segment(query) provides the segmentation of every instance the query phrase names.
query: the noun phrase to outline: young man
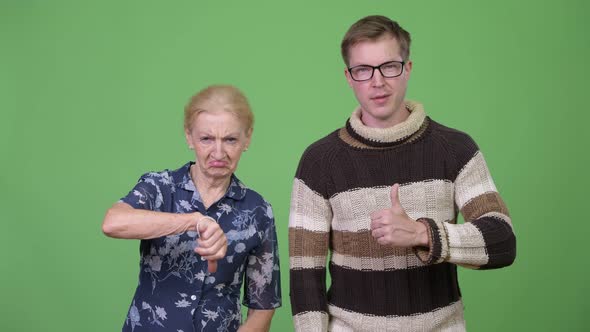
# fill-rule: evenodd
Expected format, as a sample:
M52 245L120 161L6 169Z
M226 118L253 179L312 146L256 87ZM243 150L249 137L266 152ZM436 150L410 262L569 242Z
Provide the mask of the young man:
M494 184L482 155L474 141L466 134L439 124L427 117L421 104L404 99L412 68L410 58L410 34L393 21L383 16L368 16L352 25L342 41L342 54L346 65L345 76L360 105L352 114L344 126L311 145L303 154L295 177L292 195L289 228L291 280L290 292L295 329L299 331L465 331L462 300L457 279L457 265L477 269L499 268L510 265L515 259L516 243L507 209ZM326 260L330 251L331 287L326 292ZM466 223L456 224L458 211L462 213Z

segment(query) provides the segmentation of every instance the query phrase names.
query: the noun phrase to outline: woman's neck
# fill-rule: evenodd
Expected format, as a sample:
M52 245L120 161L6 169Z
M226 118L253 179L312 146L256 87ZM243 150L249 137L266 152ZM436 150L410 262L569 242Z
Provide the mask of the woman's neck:
M190 168L191 177L200 195L204 205L206 209L207 208L220 199L226 192L231 180L231 176L226 178L214 178L208 177L203 174L199 171L198 166L193 164Z

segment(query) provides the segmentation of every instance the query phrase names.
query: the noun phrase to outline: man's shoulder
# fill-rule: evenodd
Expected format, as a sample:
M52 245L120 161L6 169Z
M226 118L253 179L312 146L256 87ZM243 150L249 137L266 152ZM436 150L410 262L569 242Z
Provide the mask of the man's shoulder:
M319 139L308 146L302 154L301 161L307 160L308 161L318 161L324 159L326 156L339 147L338 137L338 133L339 129L333 131L327 135Z
M478 153L479 147L469 134L457 129L448 127L436 122L432 121L432 134L433 140L437 146L439 148L446 152L448 157L452 159L457 166L457 172Z
M449 127L430 119L432 131L432 135L445 143L457 148L461 147L466 149L473 150L473 149L477 150L477 146L475 142L471 136L467 133L458 129Z

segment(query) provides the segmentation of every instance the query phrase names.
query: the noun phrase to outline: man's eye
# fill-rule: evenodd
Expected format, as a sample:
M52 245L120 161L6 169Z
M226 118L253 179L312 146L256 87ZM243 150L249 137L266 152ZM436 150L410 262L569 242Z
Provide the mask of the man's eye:
M364 74L369 72L372 68L364 67L359 67L355 69L355 72L359 74Z

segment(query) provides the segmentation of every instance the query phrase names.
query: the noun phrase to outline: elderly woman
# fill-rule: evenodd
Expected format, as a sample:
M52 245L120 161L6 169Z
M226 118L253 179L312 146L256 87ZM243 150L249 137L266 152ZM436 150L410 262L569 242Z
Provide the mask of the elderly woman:
M279 266L277 242L272 208L259 194L245 186L234 174L242 153L249 147L253 126L253 115L246 99L239 90L231 86L211 86L196 94L185 107L184 125L186 138L189 148L194 150L196 159L175 170L145 173L128 194L107 211L103 224L103 232L109 237L140 240L140 267L139 282L123 327L123 331L191 331L267 331L275 308L281 305ZM246 321L242 323L240 296L243 282L244 295L243 304L249 308Z

